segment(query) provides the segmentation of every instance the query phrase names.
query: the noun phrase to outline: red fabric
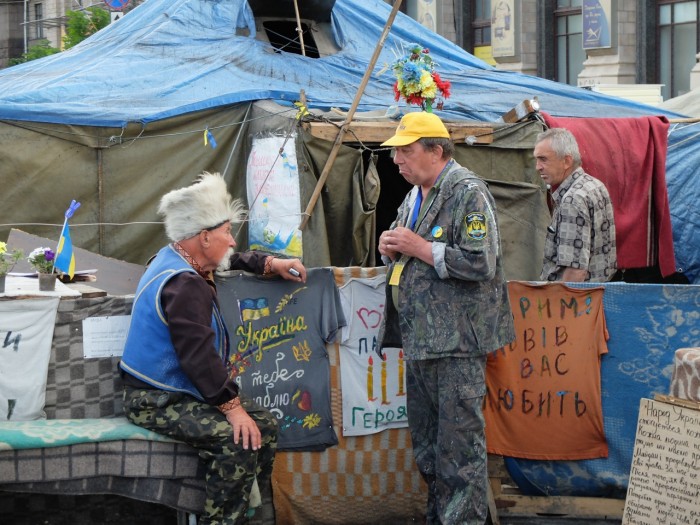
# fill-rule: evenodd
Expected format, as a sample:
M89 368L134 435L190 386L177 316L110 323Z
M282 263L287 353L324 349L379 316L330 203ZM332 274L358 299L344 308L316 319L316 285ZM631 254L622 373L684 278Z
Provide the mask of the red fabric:
M663 277L671 275L675 272L675 263L670 212L665 176L665 165L667 149L667 134L669 123L666 117L618 118L555 118L543 112L546 126L565 128L572 132L578 142L584 170L605 184L611 197L615 215L618 269L644 268L658 265Z

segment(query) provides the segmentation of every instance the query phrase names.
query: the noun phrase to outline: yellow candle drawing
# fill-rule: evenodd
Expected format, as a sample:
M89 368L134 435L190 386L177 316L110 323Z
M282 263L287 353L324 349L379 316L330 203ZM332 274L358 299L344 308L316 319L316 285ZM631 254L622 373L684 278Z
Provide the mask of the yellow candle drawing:
M397 396L405 396L404 387L404 365L403 352L401 349L398 354L398 391Z
M387 381L386 360L387 358L386 353L382 356L381 373L381 381L382 399L381 403L384 405L389 404L387 397L387 390L386 385Z
M373 360L371 355L368 360L367 377L367 395L369 401L373 401L376 399L373 395Z

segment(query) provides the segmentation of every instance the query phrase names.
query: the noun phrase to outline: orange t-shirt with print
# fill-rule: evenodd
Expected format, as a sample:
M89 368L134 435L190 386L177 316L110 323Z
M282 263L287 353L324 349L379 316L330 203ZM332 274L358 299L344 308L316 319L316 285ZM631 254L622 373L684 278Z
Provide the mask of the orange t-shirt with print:
M488 452L505 456L544 460L575 460L608 457L608 448L603 426L600 369L601 356L606 353L608 336L603 309L603 287L587 288L573 288L561 283L538 284L510 281L509 286L510 302L515 321L516 341L488 355L486 379L487 391L484 411Z

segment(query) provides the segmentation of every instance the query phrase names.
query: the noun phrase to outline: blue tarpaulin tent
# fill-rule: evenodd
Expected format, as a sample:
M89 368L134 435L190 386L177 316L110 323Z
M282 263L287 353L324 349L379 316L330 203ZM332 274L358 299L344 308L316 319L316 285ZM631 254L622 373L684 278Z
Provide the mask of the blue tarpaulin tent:
M347 108L355 95L392 7L381 0L336 0L332 13L331 27L338 53L315 59L295 54L275 52L269 44L256 39L254 15L246 0L149 0L117 22L68 51L3 71L0 75L0 119L118 127L130 122L146 123L196 111L253 100L270 99L289 104L298 99L300 90L305 90L310 108ZM394 103L392 87L394 78L388 66L415 40L429 49L442 77L452 82L453 92L443 116L493 122L515 105L536 95L548 113L560 116L648 116L650 107L543 79L495 69L402 14L395 20L358 110L385 109Z
M316 58L276 51L268 42L258 38L253 10L245 0L150 0L69 51L0 71L0 120L44 133L53 133L30 123L111 129L100 133L109 146L129 138L129 125L143 138L155 124L170 119L258 100L273 100L289 108L304 89L309 108L346 110L351 105L392 7L381 0L329 2L332 7L327 24L334 51ZM395 104L392 88L394 78L388 66L416 40L429 49L442 77L452 82L452 95L440 115L447 119L466 119L493 122L523 100L537 96L543 109L553 116L596 117L630 117L663 114L672 117L678 115L641 104L518 73L497 70L400 13L392 27L358 107L358 111L384 110ZM670 139L667 179L678 268L693 282L700 281L700 220L693 204L699 199L696 127L674 126ZM14 155L9 157L19 171L29 167ZM53 134L74 138L74 128ZM10 140L3 146L17 150Z

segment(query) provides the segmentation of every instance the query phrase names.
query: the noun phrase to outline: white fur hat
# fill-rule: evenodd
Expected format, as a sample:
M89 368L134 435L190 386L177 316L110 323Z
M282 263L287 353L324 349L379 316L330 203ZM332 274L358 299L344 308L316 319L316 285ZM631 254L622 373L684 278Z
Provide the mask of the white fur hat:
M227 221L239 222L243 216L244 212L243 206L239 200L233 200L227 189L225 181L219 173L213 173L204 172L191 186L171 191L162 197L157 212L164 217L166 233L169 239L173 241L179 241L187 239L196 235L203 230L218 226Z

